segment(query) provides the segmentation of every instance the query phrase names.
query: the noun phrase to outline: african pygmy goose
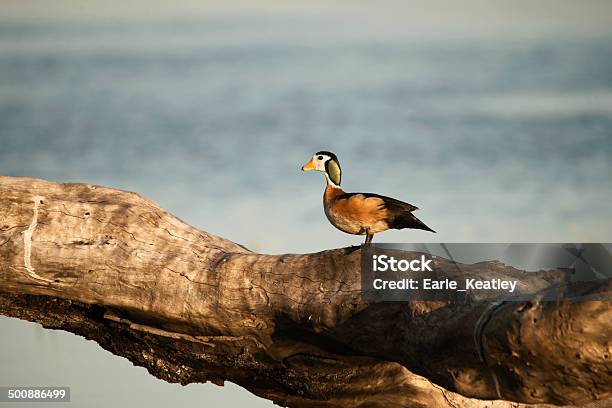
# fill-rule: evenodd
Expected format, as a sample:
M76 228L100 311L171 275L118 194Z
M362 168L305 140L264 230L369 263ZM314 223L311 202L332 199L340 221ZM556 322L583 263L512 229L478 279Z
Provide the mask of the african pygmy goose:
M411 204L392 198L372 193L346 193L341 188L341 170L337 155L327 151L319 151L302 167L303 171L317 170L323 173L328 181L324 194L324 210L328 219L335 227L344 232L356 235L366 235L365 244L371 242L374 234L390 229L418 229L435 232L411 213L419 208Z

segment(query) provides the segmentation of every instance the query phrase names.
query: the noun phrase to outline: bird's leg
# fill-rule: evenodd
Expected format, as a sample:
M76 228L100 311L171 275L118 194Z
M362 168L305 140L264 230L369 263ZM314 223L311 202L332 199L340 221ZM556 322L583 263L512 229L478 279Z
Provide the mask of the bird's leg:
M368 244L372 241L374 234L370 234L369 229L366 229L366 238L364 244Z

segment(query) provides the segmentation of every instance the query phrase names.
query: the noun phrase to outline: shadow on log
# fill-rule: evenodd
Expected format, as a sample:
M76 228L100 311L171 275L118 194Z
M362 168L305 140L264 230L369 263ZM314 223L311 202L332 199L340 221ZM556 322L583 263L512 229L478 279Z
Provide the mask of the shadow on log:
M191 227L137 194L86 184L58 184L35 179L0 177L0 314L41 323L44 327L69 331L98 342L104 349L146 368L153 375L166 381L181 383L230 381L280 405L295 407L502 407L564 405L604 406L612 396L612 315L608 301L560 302L511 302L491 309L489 303L405 302L368 304L360 295L360 249L339 249L304 255L290 254L276 256L256 254L232 242ZM490 272L502 278L511 273L512 268L491 261ZM486 325L474 332L483 313L487 314Z

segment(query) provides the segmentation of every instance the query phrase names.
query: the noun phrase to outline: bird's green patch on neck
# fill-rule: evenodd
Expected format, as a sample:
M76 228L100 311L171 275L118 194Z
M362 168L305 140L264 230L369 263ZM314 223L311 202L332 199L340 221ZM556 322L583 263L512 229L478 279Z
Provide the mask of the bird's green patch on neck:
M333 159L329 159L325 164L326 172L331 182L335 184L336 186L340 186L341 182L341 169L339 163Z

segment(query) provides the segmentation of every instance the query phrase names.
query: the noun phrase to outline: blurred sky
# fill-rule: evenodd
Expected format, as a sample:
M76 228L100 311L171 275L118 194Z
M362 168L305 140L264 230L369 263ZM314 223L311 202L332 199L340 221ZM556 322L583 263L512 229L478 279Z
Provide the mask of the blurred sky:
M37 0L3 0L0 21L76 21L80 22L145 21L180 19L198 19L223 16L270 16L275 18L309 16L344 19L339 30L348 35L368 35L372 37L378 34L415 35L530 36L573 33L579 35L604 35L609 33L612 22L612 4L605 0L542 0L536 1L468 0L459 2L451 0L435 0L426 2L409 0L379 1L314 1L302 2L274 0L270 1L237 1L225 2L188 0L177 2L134 0L121 1Z
M337 152L343 169L343 185L347 191L371 191L410 201L420 207L419 217L439 232L435 235L420 231L391 231L375 236L375 241L534 242L611 241L612 233L612 1L448 1L254 2L50 1L1 1L0 7L0 174L37 177L64 182L88 182L137 191L192 225L266 253L307 252L359 243L362 239L337 232L326 220L322 208L323 176L302 173L298 169L317 149ZM166 406L180 399L182 405L270 406L237 387L219 388L211 385L173 386L153 379L144 371L71 334L43 331L35 325L1 318L0 384L72 384L75 406L133 405L141 392L150 406Z

